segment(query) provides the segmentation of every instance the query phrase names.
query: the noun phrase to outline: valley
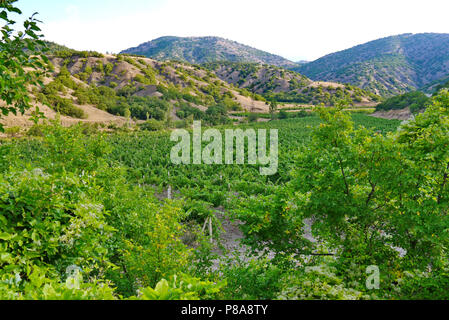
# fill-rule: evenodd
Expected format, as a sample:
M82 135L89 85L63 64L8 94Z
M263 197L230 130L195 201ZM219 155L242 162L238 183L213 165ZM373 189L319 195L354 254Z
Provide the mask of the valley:
M228 121L227 112L269 113L269 101L275 100L285 104L280 108L303 110L301 103L333 105L336 100L345 98L356 107L374 106L379 97L361 89L334 83L314 82L303 76L287 70L270 66L237 64L229 66L226 71L234 74L233 80L226 76L225 71L218 72L212 69L213 65L200 66L171 61L163 62L142 57L126 55L105 55L93 52L80 52L66 48L58 49L48 55L50 72L40 80L47 85L43 92L34 86L32 90L34 102L48 119L53 119L58 112L63 125L70 125L78 122L97 123L102 126L115 125L123 125L127 122L136 124L151 119L161 122L172 121L180 125L191 115L207 118L207 110L217 109L220 114L210 121L218 124ZM31 111L24 115L12 115L0 120L7 127L29 127L33 123L29 120ZM243 74L243 68L255 69L255 73L248 75ZM124 115L129 110L128 121ZM256 81L261 84L254 87Z
M381 38L389 24L374 25L364 3L350 6L310 3L233 3L203 2L201 6L176 0L117 5L114 1L83 2L70 5L52 0L38 5L14 0L0 0L0 300L116 300L178 300L178 304L154 303L149 307L170 319L180 315L215 316L224 310L235 316L252 314L255 305L272 317L272 300L449 300L449 33L406 33ZM401 10L379 2L368 10L378 20L380 6L400 21L412 21L414 30L429 30ZM34 5L42 9L44 24L36 14L25 18ZM235 301L216 309L217 300ZM343 47L349 48L314 59L326 52ZM354 27L357 16L367 20ZM261 44L262 50L242 43ZM244 43L227 39L231 34ZM284 53L289 59L265 50ZM199 299L208 308L191 302ZM419 7L420 19L427 6ZM183 36L167 36L174 30Z

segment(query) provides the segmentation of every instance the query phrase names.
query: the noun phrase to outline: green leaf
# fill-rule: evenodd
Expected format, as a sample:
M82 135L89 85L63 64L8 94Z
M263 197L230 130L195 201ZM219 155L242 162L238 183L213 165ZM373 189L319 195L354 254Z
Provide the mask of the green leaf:
M1 233L0 234L0 238L1 240L5 240L6 241L11 239L15 237L17 235L15 234L11 234L3 232Z

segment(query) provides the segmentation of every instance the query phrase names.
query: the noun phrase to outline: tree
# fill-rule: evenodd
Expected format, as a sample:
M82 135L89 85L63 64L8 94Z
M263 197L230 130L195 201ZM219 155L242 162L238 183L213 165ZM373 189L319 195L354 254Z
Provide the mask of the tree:
M277 109L278 105L277 101L273 99L272 99L269 104L269 108L272 119L276 118L275 117L275 113Z
M312 141L300 155L293 188L298 200L297 205L304 216L315 219L316 224L315 231L337 250L341 250L340 259L346 263L354 263L383 265L393 273L394 269L410 270L415 269L425 270L430 265L435 271L447 260L449 239L449 217L447 213L449 209L449 92L445 91L432 99L432 103L424 113L400 127L397 132L384 136L363 128L355 128L349 115L341 111L343 107L317 109L323 123L313 132ZM400 258L395 248L402 248L404 256Z
M368 265L377 265L382 271L382 286L391 290L399 276L407 272L429 272L429 278L447 276L449 235L449 91L443 91L435 97L424 113L405 123L395 132L384 135L363 127L355 127L350 115L342 110L346 104L338 102L336 108L322 107L315 109L322 121L313 131L310 142L301 147L296 159L291 181L268 197L255 199L244 213L250 215L247 231L248 243L264 246L268 243L273 251L299 255L317 250L334 255L334 264L347 281L360 281L359 275ZM303 222L306 218L312 221L312 234L321 241L308 244L303 237Z
M248 116L248 122L257 122L258 120L258 114L256 113L250 113Z
M279 119L287 119L289 117L288 113L284 110L280 110L279 115Z
M131 113L129 109L130 108L126 108L124 111L124 116L126 119L126 126L129 127L130 123Z
M38 77L46 70L48 61L44 54L46 46L44 41L38 40L43 36L38 34L41 30L37 25L40 21L35 18L37 13L35 13L23 23L24 30L18 31L13 29L14 22L9 16L11 13L22 14L21 10L14 6L15 0L0 0L0 21L3 20L4 25L1 30L2 35L0 41L0 99L7 103L5 106L0 106L1 113L6 116L10 113L17 114L18 111L23 114L30 106L31 98L28 89L28 85L43 85ZM35 120L42 116L37 106L32 118ZM4 130L0 123L0 131Z

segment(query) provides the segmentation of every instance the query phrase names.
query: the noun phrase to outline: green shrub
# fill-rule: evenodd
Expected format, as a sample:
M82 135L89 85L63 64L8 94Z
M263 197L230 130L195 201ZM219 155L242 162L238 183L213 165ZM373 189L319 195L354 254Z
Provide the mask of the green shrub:
M45 125L39 124L35 124L27 130L26 134L27 136L42 137L44 136L44 129Z
M148 85L152 83L144 76L140 74L137 74L134 78L135 81L143 84Z
M230 261L222 264L220 270L222 274L221 278L227 280L227 286L223 290L224 299L228 299L237 300L241 299L250 300L264 300L277 298L277 293L281 288L281 284L280 282L283 271L275 265L264 259L253 259L247 262L241 262Z
M30 281L25 282L18 276L11 278L4 278L0 285L0 299L3 300L113 300L118 299L108 282L95 280L88 282L83 281L82 273L77 273L67 277L66 282L56 279L49 278L46 274L44 268L35 266L30 268L30 272L27 275Z
M19 126L12 126L14 127L9 127L4 129L5 134L7 134L9 136L14 137L18 135L20 133L21 129Z
M221 289L227 284L224 282L215 283L208 281L203 281L198 278L192 277L186 274L181 274L180 278L175 275L168 281L163 279L157 283L154 289L150 287L142 289L137 297L133 297L130 299L151 300L200 300L216 299Z
M369 299L369 296L361 292L346 286L342 279L341 279L335 275L335 270L326 265L318 265L320 266L306 267L297 271L296 274L290 274L283 277L281 281L282 290L276 298L283 300L350 300Z
M140 125L140 127L142 130L155 131L162 130L164 127L164 123L161 121L159 121L154 119L150 119Z
M289 116L288 112L284 110L280 110L278 116L279 119L285 119L289 118Z
M57 96L47 96L51 106L53 110L63 115L66 115L72 117L83 119L87 118L87 116L82 109L76 107L70 99L64 98Z
M100 61L96 64L95 69L95 71L103 74L104 72L104 67L102 62Z
M93 258L100 264L105 262L105 248L101 246L111 235L111 230L105 222L103 206L85 196L89 190L86 186L86 180L74 174L67 174L62 177L46 173L37 168L30 171L13 171L0 177L0 193L4 194L0 200L0 207L3 213L0 233L3 240L8 240L8 246L3 249L0 265L0 275L19 273L27 273L30 265L37 265L48 269L47 274L51 275L57 272L63 272L67 266L74 264L86 270L94 267Z
M87 65L84 70L85 73L90 76L91 75L93 71L91 66Z
M423 93L419 91L415 91L404 94L392 97L377 105L376 111L382 110L386 110L403 109L409 107L412 112L415 113L426 108L430 103L430 98Z
M114 65L111 63L107 63L105 67L104 66L104 71L106 75L111 75L109 74L113 71Z
M257 122L259 117L257 113L249 113L248 118L248 122Z

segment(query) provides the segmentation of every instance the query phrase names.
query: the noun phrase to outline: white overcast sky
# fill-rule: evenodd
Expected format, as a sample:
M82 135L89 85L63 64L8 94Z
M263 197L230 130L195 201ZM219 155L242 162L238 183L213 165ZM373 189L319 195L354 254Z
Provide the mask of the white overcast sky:
M37 10L43 23L42 28L47 39L79 50L85 49L116 53L129 47L163 36L218 36L237 41L294 60L314 60L326 54L345 49L375 39L396 34L430 32L449 33L449 0L428 0L424 1L408 0L315 0L311 1L291 0L144 0L19 0L17 4L27 16Z

